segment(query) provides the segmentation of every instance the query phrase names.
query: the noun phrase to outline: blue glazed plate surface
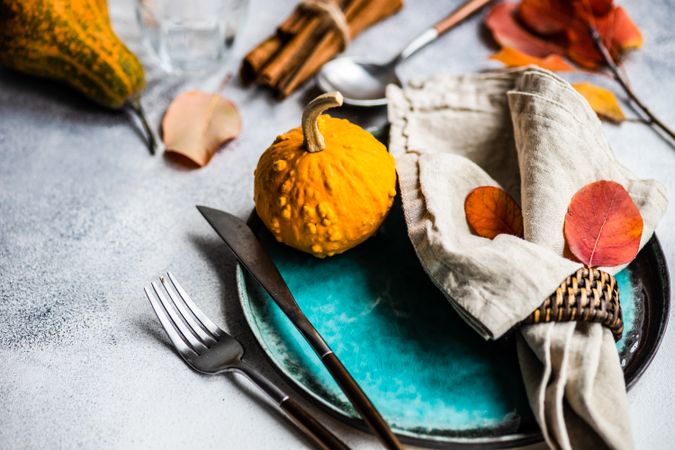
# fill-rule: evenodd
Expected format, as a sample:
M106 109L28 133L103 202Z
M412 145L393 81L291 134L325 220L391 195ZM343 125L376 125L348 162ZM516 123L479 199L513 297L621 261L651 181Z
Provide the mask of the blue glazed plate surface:
M259 223L253 227L275 262L302 309L398 434L420 443L514 444L538 439L538 431L528 405L517 362L514 340L506 338L493 343L484 341L466 325L424 273L407 238L400 205L395 205L386 222L376 236L344 254L321 260L277 243ZM264 350L282 373L323 406L347 420L356 419L356 413L305 341L268 295L238 268L238 280L243 310L251 329ZM624 337L617 345L624 366L629 364L641 335L644 310L638 303L630 267L618 275L625 325Z

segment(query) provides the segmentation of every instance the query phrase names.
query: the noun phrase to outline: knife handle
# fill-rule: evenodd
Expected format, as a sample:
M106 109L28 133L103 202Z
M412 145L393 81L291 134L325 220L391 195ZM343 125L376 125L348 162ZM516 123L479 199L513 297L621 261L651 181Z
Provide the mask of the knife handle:
M247 377L272 399L276 402L281 409L286 413L311 442L315 443L317 447L323 450L351 450L348 446L335 435L325 426L315 418L299 403L290 397L271 381L248 364L245 360L241 360L234 369Z
M356 409L385 447L391 450L402 450L403 448L398 440L370 400L349 373L338 358L332 351L322 356L321 360L334 379Z

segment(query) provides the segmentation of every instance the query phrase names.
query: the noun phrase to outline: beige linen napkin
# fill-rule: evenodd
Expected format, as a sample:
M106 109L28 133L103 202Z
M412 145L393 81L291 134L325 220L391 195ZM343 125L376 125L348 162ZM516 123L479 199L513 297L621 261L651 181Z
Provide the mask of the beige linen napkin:
M667 204L663 187L655 181L637 179L617 161L605 139L601 124L584 99L570 85L548 71L529 69L491 72L458 77L440 76L411 84L404 90L392 85L387 91L391 126L390 149L396 158L403 205L409 235L420 261L433 281L446 295L452 306L485 338L497 339L531 313L566 278L581 266L562 256L564 246L563 223L568 204L576 191L588 183L602 179L618 181L627 189L645 219L641 245L648 241ZM532 410L550 447L566 449L632 449L624 381L611 331L598 324L570 322L533 325L522 328L517 339L520 365ZM474 235L468 227L463 207L466 196L477 186L500 185L519 201L523 209L525 239L503 234L491 240ZM615 274L620 268L602 268Z

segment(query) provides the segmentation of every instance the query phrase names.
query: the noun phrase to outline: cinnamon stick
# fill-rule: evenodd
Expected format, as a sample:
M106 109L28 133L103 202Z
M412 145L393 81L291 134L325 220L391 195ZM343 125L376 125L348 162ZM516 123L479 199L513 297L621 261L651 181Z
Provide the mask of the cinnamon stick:
M283 37L289 37L297 33L306 25L308 18L308 14L300 9L301 8L296 8L286 20L278 27L277 32Z
M245 56L240 69L240 76L244 84L249 84L257 78L257 75L262 69L271 59L276 52L282 47L283 43L281 39L277 35L273 35L254 48Z
M242 81L249 82L254 80L259 84L272 88L280 98L286 97L317 71L320 67L343 49L342 35L327 15L314 13L298 7L279 25L275 33L249 52L243 60L240 72ZM401 9L403 0L335 0L343 11L349 28L350 38L354 37L368 27Z
M244 57L239 73L244 84L248 84L255 80L264 67L272 60L274 56L291 37L301 29L306 24L308 17L306 13L297 8L278 26L276 34L269 37L259 44Z
M281 80L277 89L277 95L281 98L285 98L315 73L324 64L342 50L342 38L339 32L333 29L321 38L310 55L302 60L302 64ZM354 0L344 12L349 26L351 39L356 36L371 25L397 12L403 5L402 0Z
M281 49L285 42L304 26L308 18L307 14L296 8L278 28L276 34L269 37L254 48L245 56L240 69L240 75L243 82L247 84L255 80L261 71L272 59L277 52Z
M279 98L284 98L294 89L287 86L295 79L297 79L296 75L303 67L307 65L311 57L316 57L316 49L329 37L335 37L336 42L341 46L340 37L337 30L328 28L321 38L320 36L318 41L313 43L310 54L305 55L308 57L301 59L299 64L289 70L285 76L280 80L276 86L272 86ZM363 8L370 0L352 0L346 8L344 12L350 31L350 38L354 36L350 22L350 18L352 21L357 12L361 12ZM299 82L292 84L300 84Z
M272 61L264 67L260 74L259 79L260 83L276 89L280 80L289 72L302 63L302 62L310 53L320 36L327 32L330 25L330 19L324 15L318 14L314 14L303 28L291 38L285 46L277 53ZM339 0L339 6L344 7L346 2L345 0Z

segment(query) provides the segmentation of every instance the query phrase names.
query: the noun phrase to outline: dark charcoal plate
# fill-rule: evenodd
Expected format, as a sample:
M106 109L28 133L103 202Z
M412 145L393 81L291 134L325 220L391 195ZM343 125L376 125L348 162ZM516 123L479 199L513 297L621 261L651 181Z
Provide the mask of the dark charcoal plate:
M528 405L518 367L513 339L503 339L496 342L485 342L463 322L424 273L407 238L400 205L396 205L378 234L353 250L326 260L321 260L276 243L254 214L250 223L274 259L301 307L402 439L412 444L428 446L493 448L518 446L542 440ZM238 282L243 310L254 335L275 366L310 399L336 416L361 428L366 427L302 338L272 300L239 269ZM623 339L617 345L629 389L633 386L655 355L665 330L669 307L668 270L658 241L654 236L627 269L617 275L626 325Z

